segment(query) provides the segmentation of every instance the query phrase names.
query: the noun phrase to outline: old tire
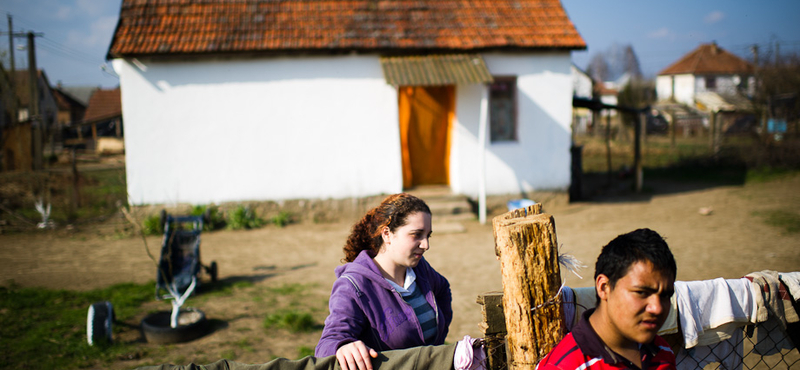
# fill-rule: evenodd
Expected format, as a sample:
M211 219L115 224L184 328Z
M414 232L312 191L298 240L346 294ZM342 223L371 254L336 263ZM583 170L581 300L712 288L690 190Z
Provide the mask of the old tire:
M171 311L160 311L146 316L141 322L141 328L147 342L159 344L176 343L191 341L205 334L207 329L207 320L205 315L202 311L192 308L180 309L178 327L174 328L170 327L170 321Z
M96 302L89 307L87 317L87 340L90 346L97 344L112 344L112 335L113 323L115 316L112 303L106 301L101 302Z

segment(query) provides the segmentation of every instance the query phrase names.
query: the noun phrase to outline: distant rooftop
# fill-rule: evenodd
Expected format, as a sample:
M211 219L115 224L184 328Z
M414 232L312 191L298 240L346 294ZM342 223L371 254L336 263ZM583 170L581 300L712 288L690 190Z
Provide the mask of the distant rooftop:
M659 75L690 74L754 74L754 68L752 64L721 48L715 43L701 44L699 47L682 58L659 73Z

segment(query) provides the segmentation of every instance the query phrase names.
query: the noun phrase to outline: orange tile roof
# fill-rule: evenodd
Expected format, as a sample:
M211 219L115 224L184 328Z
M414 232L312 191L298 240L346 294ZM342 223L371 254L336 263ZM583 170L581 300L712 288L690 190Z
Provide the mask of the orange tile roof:
M107 57L161 55L278 52L317 52L340 53L344 51L362 51L387 52L448 50L461 51L485 49L584 49L586 44L568 17L559 0L123 0L119 20Z
M754 74L754 66L748 62L721 48L714 43L701 45L696 49L685 56L659 73L659 75L686 74Z
M114 88L116 89L107 90L99 89L94 92L90 98L84 116L83 121L87 123L95 122L116 117L122 115L120 88Z

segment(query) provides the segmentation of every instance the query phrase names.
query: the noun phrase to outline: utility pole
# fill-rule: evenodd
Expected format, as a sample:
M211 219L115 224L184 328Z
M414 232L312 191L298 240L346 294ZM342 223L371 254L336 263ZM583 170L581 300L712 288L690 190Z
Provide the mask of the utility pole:
M11 74L10 80L13 87L16 83L15 79L16 73L13 41L15 37L27 37L29 84L30 89L29 93L30 99L28 110L28 119L31 123L31 134L32 138L31 153L33 161L32 168L36 170L43 168L43 156L42 149L43 139L42 134L46 129L39 110L38 71L36 63L35 44L35 37L44 35L42 33L26 32L14 32L11 13L7 14L9 29L8 31L9 39ZM18 122L18 106L12 106L12 123ZM16 94L12 88L12 94ZM19 97L16 101L19 105Z
M17 119L17 109L18 99L16 99L15 91L14 87L16 82L15 81L16 76L15 67L14 45L13 22L12 17L9 12L7 15L8 22L9 36L9 45L10 67L9 83L10 87L11 94L14 98L15 104L12 105L11 110L12 115L11 124L16 123Z

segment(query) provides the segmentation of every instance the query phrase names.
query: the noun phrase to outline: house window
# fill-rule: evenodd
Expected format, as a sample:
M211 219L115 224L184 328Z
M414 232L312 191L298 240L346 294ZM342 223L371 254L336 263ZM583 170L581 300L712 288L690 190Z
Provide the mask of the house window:
M494 83L490 84L489 100L490 142L517 141L516 92L516 77L494 77Z
M712 77L705 77L705 85L707 90L711 90L716 89L716 77Z

